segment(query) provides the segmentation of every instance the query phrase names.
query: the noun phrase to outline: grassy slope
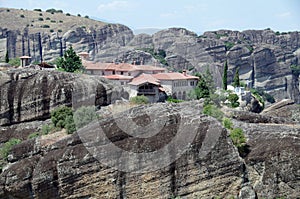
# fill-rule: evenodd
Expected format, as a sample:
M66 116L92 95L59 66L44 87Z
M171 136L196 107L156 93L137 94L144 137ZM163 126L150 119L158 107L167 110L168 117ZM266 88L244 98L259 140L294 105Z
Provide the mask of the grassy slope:
M77 27L84 27L88 28L92 27L95 28L100 27L106 24L102 22L86 18L84 16L80 17L72 15L67 17L66 13L56 13L52 14L48 12L42 11L43 12L37 11L33 11L16 9L8 8L0 8L0 25L1 29L6 28L10 30L19 30L22 32L27 26L30 33L42 32L46 32L50 33L50 29L57 33L60 29L63 33L71 29L75 29ZM41 28L45 25L49 25L51 28ZM43 21L40 21L39 18L43 18ZM20 17L24 14L24 18ZM51 20L47 20L48 17Z

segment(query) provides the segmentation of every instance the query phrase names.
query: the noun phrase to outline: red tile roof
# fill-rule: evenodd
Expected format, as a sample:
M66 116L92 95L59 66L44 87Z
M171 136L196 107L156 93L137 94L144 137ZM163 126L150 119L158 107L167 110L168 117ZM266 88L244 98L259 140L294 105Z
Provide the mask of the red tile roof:
M83 61L83 66L88 70L105 70L109 71L110 70L127 72L125 71L150 71L163 72L167 69L158 67L146 65L134 65L126 63L95 63L88 61Z
M110 75L106 76L102 76L108 79L115 80L130 80L134 78L132 76L118 75Z
M184 80L193 79L197 80L200 78L196 76L187 75L187 74L185 75L181 73L175 72L172 73L163 73L153 74L153 78L154 77L159 80Z
M154 77L150 74L144 74L144 73L140 75L132 80L129 84L132 85L141 85L145 83L150 83L156 85L160 85L160 81Z

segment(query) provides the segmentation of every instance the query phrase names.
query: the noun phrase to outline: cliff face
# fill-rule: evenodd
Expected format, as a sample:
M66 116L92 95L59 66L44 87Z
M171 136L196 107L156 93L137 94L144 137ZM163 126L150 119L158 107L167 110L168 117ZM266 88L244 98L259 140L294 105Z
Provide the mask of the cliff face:
M166 56L165 59L170 67L178 70L187 69L193 72L204 72L208 66L214 76L216 85L220 87L222 82L222 77L224 62L227 60L229 66L228 81L230 84L236 71L239 67L242 81L248 82L250 86L263 90L271 94L278 100L288 98L300 103L299 78L299 73L293 73L290 67L292 65L299 65L300 37L299 32L283 33L276 33L270 30L249 30L241 32L236 31L224 30L205 32L203 35L199 36L192 32L181 28L174 28L163 30L152 35L141 34L135 36L131 30L125 26L117 24L107 24L97 28L95 27L86 28L78 27L73 27L68 31L59 36L54 32L51 36L47 33L39 33L31 34L27 31L15 31L4 29L0 32L1 42L4 49L5 43L11 57L18 56L25 54L31 54L34 60L39 61L42 55L44 60L53 60L62 54L65 49L70 45L78 52L87 51L90 55L90 60L104 62L121 61L143 63L156 65L157 62L149 52L149 49L159 50L163 50Z
M62 105L72 106L73 100L84 100L92 96L96 96L95 106L103 106L112 103L116 100L123 98L128 98L128 94L120 87L115 87L106 80L100 77L93 77L85 75L79 75L68 73L53 71L42 71L23 69L25 70L13 70L0 74L0 125L8 125L30 121L50 118L50 111L57 106Z
M284 119L280 120L280 125L272 123L272 117L258 117L254 114L243 112L233 114L243 115L243 117L235 117L234 126L243 128L248 140L249 150L247 155L243 160L239 155L228 136L228 132L214 119L201 114L202 104L196 101L179 104L157 104L149 106L135 108L113 117L109 116L98 121L72 135L67 136L54 142L43 137L27 141L15 146L9 156L10 163L0 175L0 194L1 198L98 198L169 198L177 195L183 198L209 198L216 197L227 198L233 196L243 198L273 198L277 197L296 198L300 190L299 177L299 136L300 126L286 124ZM149 115L154 126L163 126L158 133L151 137L140 134L140 138L133 137L124 133L124 127L119 123L129 118L137 124L146 128L149 121ZM105 147L110 144L102 141L100 130L105 133L110 142L124 150L120 153L116 153L112 150L99 153L98 147ZM186 148L181 148L180 142L172 147L171 143L179 133L185 141L193 138ZM151 160L151 152L161 149L168 145L166 152ZM133 133L138 128L134 125L127 125ZM132 152L129 159L123 159L127 152ZM151 117L153 113L159 113L156 118ZM179 154L178 158L173 163L174 157ZM148 173L138 173L143 169Z

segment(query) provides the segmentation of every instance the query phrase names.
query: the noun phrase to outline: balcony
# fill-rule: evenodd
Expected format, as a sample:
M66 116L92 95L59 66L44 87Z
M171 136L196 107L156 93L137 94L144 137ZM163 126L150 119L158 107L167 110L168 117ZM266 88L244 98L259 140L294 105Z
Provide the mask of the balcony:
M156 94L155 89L138 89L138 95L155 95Z

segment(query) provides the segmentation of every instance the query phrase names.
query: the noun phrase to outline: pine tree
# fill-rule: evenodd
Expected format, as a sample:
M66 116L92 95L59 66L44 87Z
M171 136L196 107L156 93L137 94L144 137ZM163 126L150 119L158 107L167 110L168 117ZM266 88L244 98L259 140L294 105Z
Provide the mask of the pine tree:
M240 87L239 71L239 68L237 68L235 74L233 82L233 86L236 87Z
M67 72L72 72L79 71L83 69L82 63L80 58L73 49L71 45L70 48L67 50L66 51L63 57L59 58L57 64L58 68L59 68Z
M9 63L9 56L8 51L6 51L5 60L6 63Z
M227 77L228 65L226 60L224 65L223 80L223 89L226 90L227 90Z

